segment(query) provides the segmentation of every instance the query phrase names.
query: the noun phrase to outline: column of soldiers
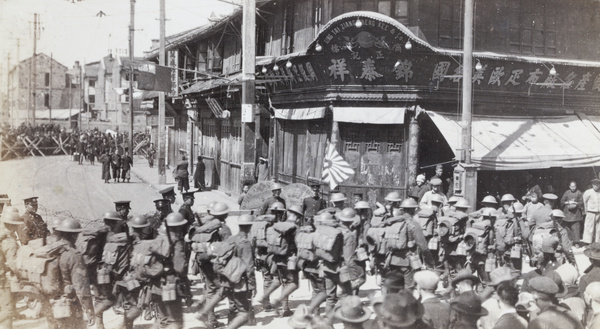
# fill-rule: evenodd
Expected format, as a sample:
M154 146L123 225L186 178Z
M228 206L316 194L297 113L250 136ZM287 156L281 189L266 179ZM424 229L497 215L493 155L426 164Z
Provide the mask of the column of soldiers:
M262 306L259 312L275 311L279 316L288 317L290 326L300 328L320 319L329 324L337 318L348 328L502 328L598 328L600 308L600 243L591 243L584 253L592 263L580 279L572 248L573 234L564 222L565 214L554 206L557 195L542 194L543 204L528 218L524 214L525 207L508 193L498 200L491 196L484 197L480 210L469 212L473 206L458 196L446 197L441 191L442 180L433 177L431 190L424 192L420 199L402 199L398 192L387 193L383 205L375 209L366 201L356 201L353 207L346 207L345 193L330 193L329 204L320 196L319 184L311 185L315 196L287 205L280 195L282 186L274 183L272 196L266 200L255 216L247 214L238 217L239 234L233 235L227 223L230 208L224 203L211 203L206 214L194 213L194 190L183 194L183 204L176 213L172 208L176 195L172 187L161 191L162 198L155 200L156 213L130 216L130 201L116 201L114 209L102 215L102 225L83 228L76 219L65 217L44 221L37 213L37 197L25 199L26 212L20 217L15 207L5 207L0 218L0 325L11 328L15 302L24 296L40 299L49 328L82 328L89 324L104 329L104 313L111 308L121 319L123 328L131 328L138 317L154 321L156 328L183 328L183 309L195 310L197 319L207 328L221 327L214 309L225 298L229 300L228 328L256 324L253 300ZM357 297L369 274L381 279L381 292L371 297L375 320ZM309 281L313 293L310 302L292 311L288 298L299 286L300 274ZM194 302L189 274L202 274L204 283L201 297ZM36 276L28 265L44 263L47 271ZM256 272L263 277L263 287L258 292ZM521 275L524 261L534 269Z

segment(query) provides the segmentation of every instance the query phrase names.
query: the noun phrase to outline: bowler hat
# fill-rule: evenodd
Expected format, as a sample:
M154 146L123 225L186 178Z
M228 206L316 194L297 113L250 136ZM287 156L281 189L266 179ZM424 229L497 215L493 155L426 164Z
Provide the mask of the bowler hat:
M474 285L478 284L480 280L477 276L473 275L471 271L468 269L464 269L460 271L459 271L456 277L453 279L451 283L454 288L456 288L457 284L462 281L466 280L470 280L474 283L472 284Z
M451 308L459 313L476 316L484 316L488 315L488 311L482 307L482 303L480 298L475 292L471 291L467 291L462 293L454 299L450 301Z
M300 304L296 309L293 314L288 320L288 325L293 328L304 328L308 327L311 321L312 316L309 312L307 304Z
M600 260L600 242L595 242L591 244L590 244L586 250L584 250L584 255L591 259L598 260Z
M424 313L424 307L411 293L406 290L402 290L396 294L387 294L383 300L374 303L373 307L376 313L383 322L393 327L403 327L413 325L417 320L421 319Z
M529 282L529 286L532 291L550 296L554 296L559 291L559 287L554 281L554 280L548 277L544 276L533 277Z
M339 319L344 322L355 323L361 323L367 321L371 315L371 311L367 308L363 306L361 301L358 296L347 296L341 300L339 305L334 310L335 317Z

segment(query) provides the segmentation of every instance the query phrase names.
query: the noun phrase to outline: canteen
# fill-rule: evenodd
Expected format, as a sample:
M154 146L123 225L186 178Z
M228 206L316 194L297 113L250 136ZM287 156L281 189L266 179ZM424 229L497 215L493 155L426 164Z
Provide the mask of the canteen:
M53 317L56 319L60 319L67 318L71 317L71 301L66 298L62 297L60 299L54 300L51 301L52 305Z
M521 259L521 245L516 244L512 247L511 251L510 256L512 259Z
M364 261L368 260L368 255L366 251L363 247L359 247L357 250L356 254L357 258L357 261L361 262Z
M108 268L104 267L102 267L98 269L97 274L97 280L98 284L109 284L110 282L110 274Z
M176 291L176 284L174 283L165 283L162 287L162 301L172 301L176 300L177 296Z
M438 250L438 248L439 240L437 236L434 236L429 240L428 245L428 249L431 250Z
M492 272L496 267L496 260L495 255L491 255L486 259L485 266L485 272Z
M421 269L423 264L422 263L420 258L419 255L415 254L413 254L409 256L409 259L411 266L412 269L415 270Z
M457 246L456 251L456 255L461 256L466 256L467 254L467 250L466 245L463 240Z
M287 263L287 269L291 271L292 271L296 270L298 261L298 257L294 255L294 256L289 257Z

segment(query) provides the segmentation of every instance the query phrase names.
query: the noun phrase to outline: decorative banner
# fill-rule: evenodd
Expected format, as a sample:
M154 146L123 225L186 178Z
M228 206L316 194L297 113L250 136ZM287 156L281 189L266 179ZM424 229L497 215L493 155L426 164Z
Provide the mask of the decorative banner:
M254 121L253 114L253 108L252 104L242 104L241 111L242 109L241 122L246 123L251 123Z
M152 63L153 64L147 63L149 64L140 64L135 67L135 71L137 71L137 75L138 89L142 90L153 91L162 91L167 92L171 91L171 69L167 67L163 67Z
M264 181L253 185L248 192L239 209L245 210L258 209L261 207L265 200L272 196L271 188L274 183L270 181ZM299 183L295 183L283 186L281 196L286 202L286 206L297 205L301 206L304 198L313 196L312 189L307 185Z
M170 81L172 81L169 92L171 97L177 97L179 94L179 86L178 69L177 71L179 61L178 56L178 50L168 50L167 53L167 66L171 68L170 77Z
M329 183L331 190L335 189L338 185L351 176L354 175L354 170L350 166L341 156L337 151L334 144L329 144L326 151L326 155L324 161L322 176L322 180L327 183Z

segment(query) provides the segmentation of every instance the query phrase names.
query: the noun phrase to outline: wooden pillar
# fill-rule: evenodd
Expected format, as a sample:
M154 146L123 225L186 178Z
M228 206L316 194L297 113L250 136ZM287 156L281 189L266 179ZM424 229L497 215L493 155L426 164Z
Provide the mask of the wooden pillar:
M255 31L256 27L256 5L255 0L244 0L243 4L242 21L242 95L241 104L242 146L243 150L240 150L243 156L242 161L241 185L254 181L254 173L257 157L257 153L261 150L260 137L260 131L261 121L260 114L255 105L255 84L256 48L256 35Z
M189 163L190 173L194 174L193 173L195 167L194 166L194 152L193 147L194 131L193 127L194 127L192 119L188 117L187 120L187 124L186 131L187 129L186 144L188 152Z
M408 166L407 178L408 188L414 185L416 181L416 177L418 174L419 148L420 128L416 116L411 118L409 125L408 145L407 158Z
M269 168L271 175L275 180L279 180L278 171L279 173L279 154L280 142L279 138L280 124L277 119L272 119L272 126L269 132L272 132L272 137L273 143L269 157Z

